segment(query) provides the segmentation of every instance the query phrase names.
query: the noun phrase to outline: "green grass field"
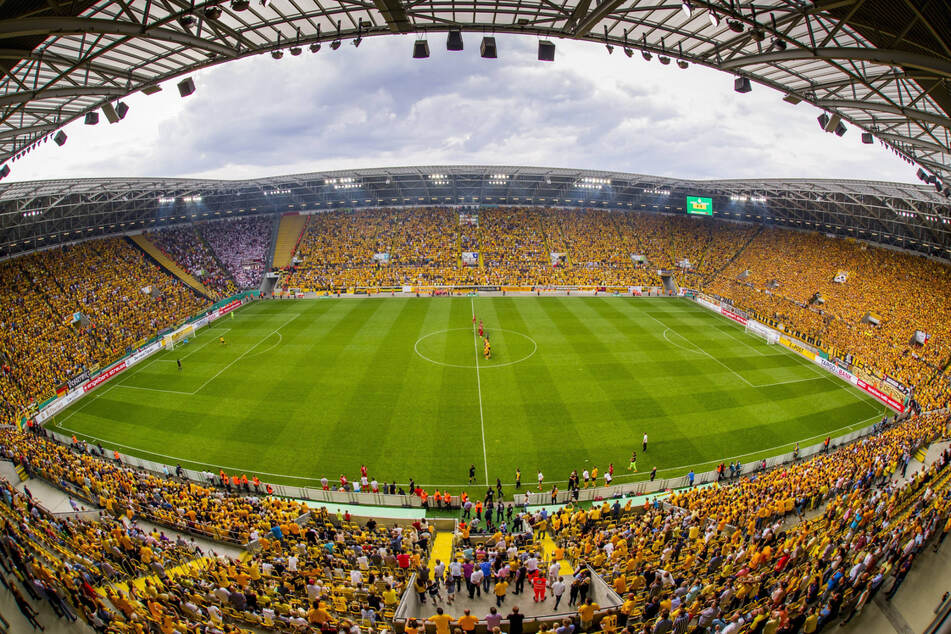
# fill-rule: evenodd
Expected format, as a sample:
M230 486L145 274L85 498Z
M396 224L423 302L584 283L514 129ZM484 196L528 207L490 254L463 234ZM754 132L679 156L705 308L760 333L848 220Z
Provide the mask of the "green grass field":
M477 466L478 482L513 481L516 466L529 484L540 467L548 483L565 481L572 468L615 465L618 484L643 476L656 464L663 478L682 475L692 466L702 467L741 455L744 463L791 449L791 442L807 444L869 424L884 413L877 402L788 351L747 334L743 328L680 298L398 298L259 301L216 323L187 344L144 361L56 417L51 427L148 459L187 467L255 473L271 482L313 487L321 476L357 478L362 462L376 479L464 488L470 463ZM474 310L490 333L494 358L485 361L471 321ZM639 453L639 476L627 475L628 456L635 447ZM641 435L650 436L648 454L640 453Z

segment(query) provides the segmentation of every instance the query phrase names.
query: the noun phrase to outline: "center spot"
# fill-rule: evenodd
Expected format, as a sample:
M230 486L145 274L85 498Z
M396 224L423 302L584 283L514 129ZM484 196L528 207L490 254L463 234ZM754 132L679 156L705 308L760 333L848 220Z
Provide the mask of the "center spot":
M484 359L481 339L472 327L461 327L436 331L422 336L414 344L414 352L424 360L439 366L472 369L486 369L510 366L525 361L536 353L538 346L534 339L521 332L499 328L486 327L491 343L492 359Z

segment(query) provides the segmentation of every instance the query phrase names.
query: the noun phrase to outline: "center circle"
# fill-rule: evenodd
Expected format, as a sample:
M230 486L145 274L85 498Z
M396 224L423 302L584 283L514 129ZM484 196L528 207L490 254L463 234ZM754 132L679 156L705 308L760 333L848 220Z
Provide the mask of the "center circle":
M485 369L505 367L526 361L536 353L538 348L537 342L531 337L521 332L500 328L492 328L488 330L492 347L492 358L485 360L482 355L482 347L473 328L465 327L435 331L422 336L414 343L414 351L421 358L438 366L468 369Z

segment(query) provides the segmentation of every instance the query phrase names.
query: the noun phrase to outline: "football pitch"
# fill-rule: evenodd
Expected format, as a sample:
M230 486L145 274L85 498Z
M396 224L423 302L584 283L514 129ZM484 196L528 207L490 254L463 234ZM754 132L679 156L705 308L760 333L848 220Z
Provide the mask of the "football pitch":
M476 467L478 485L513 482L517 466L525 484L534 483L537 469L561 488L572 469L616 467L615 485L644 477L656 465L659 477L673 477L739 458L743 463L803 446L867 425L883 416L884 406L782 347L747 334L743 328L680 298L580 297L439 297L431 298L355 298L256 302L203 330L187 344L152 356L57 415L50 427L142 458L190 468L256 474L267 482L316 487L320 477L358 479L360 464L366 464L371 478L463 491L471 463ZM472 314L483 323L491 340L492 359L485 359ZM632 449L639 451L638 475L626 471ZM649 434L648 453L641 452L642 434Z

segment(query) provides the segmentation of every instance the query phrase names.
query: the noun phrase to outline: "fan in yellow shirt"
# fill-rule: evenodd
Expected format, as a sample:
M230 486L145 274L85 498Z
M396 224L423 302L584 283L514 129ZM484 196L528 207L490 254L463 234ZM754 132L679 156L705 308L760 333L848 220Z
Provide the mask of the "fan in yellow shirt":
M453 619L448 615L444 614L442 608L437 608L437 613L426 620L433 623L436 625L436 634L450 634L450 625Z

